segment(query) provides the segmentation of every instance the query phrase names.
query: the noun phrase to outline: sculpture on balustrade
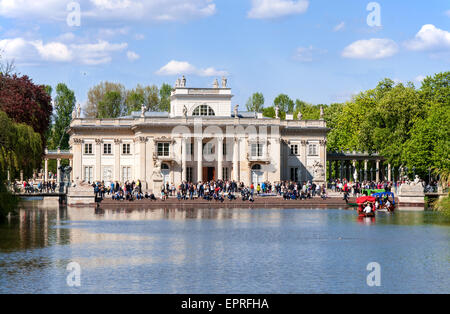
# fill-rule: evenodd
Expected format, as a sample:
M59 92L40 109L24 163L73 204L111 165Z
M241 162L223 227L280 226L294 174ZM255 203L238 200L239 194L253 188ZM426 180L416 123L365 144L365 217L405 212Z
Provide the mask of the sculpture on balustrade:
M152 179L155 181L163 180L162 179L161 168L162 164L160 160L156 160L155 163L155 165L153 169Z
M325 180L325 171L323 166L320 161L315 161L313 165L313 176L315 181L321 181Z

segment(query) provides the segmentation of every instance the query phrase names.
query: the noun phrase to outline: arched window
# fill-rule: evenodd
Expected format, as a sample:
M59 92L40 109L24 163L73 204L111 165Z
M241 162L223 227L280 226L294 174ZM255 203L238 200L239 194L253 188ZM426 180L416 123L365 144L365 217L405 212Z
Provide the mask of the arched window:
M161 170L169 170L169 166L167 164L163 163L161 166Z
M206 105L201 105L197 107L194 110L192 115L195 116L215 116L215 112L214 111L210 106Z
M255 164L252 168L252 170L261 170L262 169L261 165L257 164Z

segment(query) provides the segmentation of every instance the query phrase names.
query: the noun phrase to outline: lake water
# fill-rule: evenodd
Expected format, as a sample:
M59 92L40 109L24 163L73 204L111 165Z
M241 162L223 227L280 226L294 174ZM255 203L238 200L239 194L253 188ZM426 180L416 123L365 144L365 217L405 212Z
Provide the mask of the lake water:
M29 208L21 209L18 218L0 226L0 293L257 293L450 293L450 227L439 214L431 212L399 212L392 215L380 214L375 221L358 219L353 211L331 210L251 210L223 209L163 210L111 210L95 213L94 209ZM377 262L381 267L381 287L368 287L366 280L370 272L366 268L370 262ZM70 272L65 268L73 261L81 266L81 287L68 287L66 279Z

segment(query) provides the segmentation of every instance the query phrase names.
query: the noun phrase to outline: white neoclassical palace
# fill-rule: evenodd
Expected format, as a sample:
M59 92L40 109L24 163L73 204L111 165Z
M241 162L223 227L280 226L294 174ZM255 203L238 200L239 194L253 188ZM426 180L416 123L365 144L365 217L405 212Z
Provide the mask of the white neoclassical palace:
M216 79L212 88L186 88L186 81L184 77L176 82L171 94L170 112L149 112L144 109L129 116L112 119L82 119L79 112L74 112L72 122L69 130L71 147L74 180L87 182L140 180L146 190L158 190L161 184L170 183L179 184L184 181L194 182L212 180L233 180L247 184L265 181L277 182L286 180L299 181L311 180L319 183L325 182L326 160L326 140L328 129L324 120L294 120L290 114L284 121L278 118L267 118L258 113L238 111L238 106L232 107L232 96L231 89L227 87L227 80L223 77L221 87Z

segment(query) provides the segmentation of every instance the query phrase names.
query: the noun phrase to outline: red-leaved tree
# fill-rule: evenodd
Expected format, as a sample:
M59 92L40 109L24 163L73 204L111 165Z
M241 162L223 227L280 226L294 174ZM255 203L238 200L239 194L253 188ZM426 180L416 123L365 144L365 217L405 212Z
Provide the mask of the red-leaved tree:
M41 135L43 145L46 145L45 133L49 127L51 120L52 110L51 98L46 91L45 86L41 85L36 85L28 76L6 75L0 74L0 110L4 111L12 120L18 123L24 123L31 126L33 130Z

